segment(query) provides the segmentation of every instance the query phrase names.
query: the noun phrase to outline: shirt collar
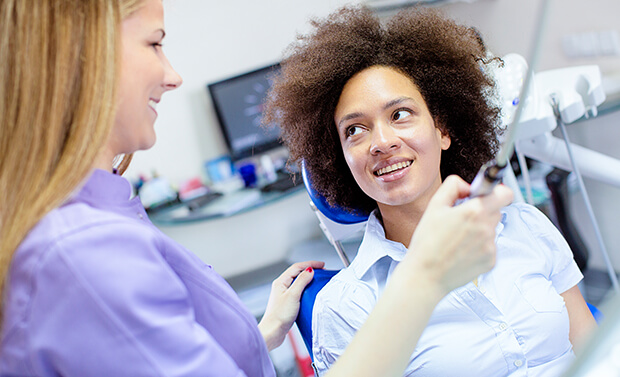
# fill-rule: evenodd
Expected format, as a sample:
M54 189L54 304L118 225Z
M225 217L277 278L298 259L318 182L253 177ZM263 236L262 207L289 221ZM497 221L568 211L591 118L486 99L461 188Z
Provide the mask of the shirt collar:
M365 233L357 254L350 266L358 279L361 279L371 267L384 257L388 257L397 262L401 262L408 250L402 243L389 240L385 238L385 231L381 222L377 216L378 209L375 209L370 215L366 227ZM505 225L506 217L505 208L502 212L501 219L495 230L495 242L497 243L498 238Z
M106 207L112 205L125 205L130 201L132 194L132 187L130 182L121 176L101 169L95 169L88 178L84 181L83 185L76 190L68 202L85 202L96 207Z
M351 266L355 275L358 279L362 279L363 275L378 261L384 257L388 257L399 263L406 254L407 250L403 244L386 239L383 226L377 215L379 209L375 209L370 215L366 227L364 237L357 254Z

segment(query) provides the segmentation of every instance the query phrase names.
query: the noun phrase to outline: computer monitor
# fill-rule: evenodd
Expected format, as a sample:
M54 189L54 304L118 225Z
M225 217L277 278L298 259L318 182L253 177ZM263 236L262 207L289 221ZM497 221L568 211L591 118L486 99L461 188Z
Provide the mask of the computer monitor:
M207 88L211 96L219 122L222 131L233 161L256 155L280 147L280 129L275 125L267 127L261 127L264 100L271 85L270 77L280 69L280 64L274 64L253 71L208 84Z

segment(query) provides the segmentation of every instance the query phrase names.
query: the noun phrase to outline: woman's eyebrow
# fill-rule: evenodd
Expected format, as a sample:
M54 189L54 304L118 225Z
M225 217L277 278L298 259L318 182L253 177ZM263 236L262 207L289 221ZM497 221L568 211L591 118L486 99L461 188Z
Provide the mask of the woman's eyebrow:
M364 114L360 112L353 112L355 113L351 113L344 116L338 121L338 127L341 127L343 123L349 120L357 118L363 116Z
M386 110L392 107L400 104L407 101L411 101L415 102L415 100L413 98L404 96L392 100L388 102L384 105L383 109Z

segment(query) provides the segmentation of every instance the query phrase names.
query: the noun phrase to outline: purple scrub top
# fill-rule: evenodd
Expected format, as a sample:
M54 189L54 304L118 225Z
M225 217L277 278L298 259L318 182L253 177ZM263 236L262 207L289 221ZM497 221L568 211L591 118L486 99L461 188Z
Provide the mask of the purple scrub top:
M138 197L131 199L131 185L124 178L102 170L95 170L82 188L65 204L47 214L31 231L15 253L9 271L8 290L5 295L4 320L0 349L0 375L75 376L275 376L275 372L256 322L232 289L211 267L162 233L150 222Z

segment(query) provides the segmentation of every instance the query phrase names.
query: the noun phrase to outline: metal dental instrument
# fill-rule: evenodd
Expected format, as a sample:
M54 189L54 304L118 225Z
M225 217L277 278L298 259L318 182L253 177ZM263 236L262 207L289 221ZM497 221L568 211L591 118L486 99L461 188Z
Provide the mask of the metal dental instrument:
M475 177L471 185L470 197L482 196L490 193L493 189L503 178L506 168L513 153L517 126L521 119L521 115L525 106L526 98L528 97L535 67L540 54L544 26L548 12L549 4L549 0L542 0L531 45L530 57L528 71L519 95L519 102L513 118L506 130L505 138L500 147L497 157L483 165Z
M587 210L588 215L592 223L600 250L605 262L613 290L616 294L620 294L620 286L604 243L600 231L587 191L578 165L574 156L572 148L565 125L561 117L557 98L552 93L550 100L558 126L559 126L563 137L566 143L567 150L573 171L575 174L579 188Z

